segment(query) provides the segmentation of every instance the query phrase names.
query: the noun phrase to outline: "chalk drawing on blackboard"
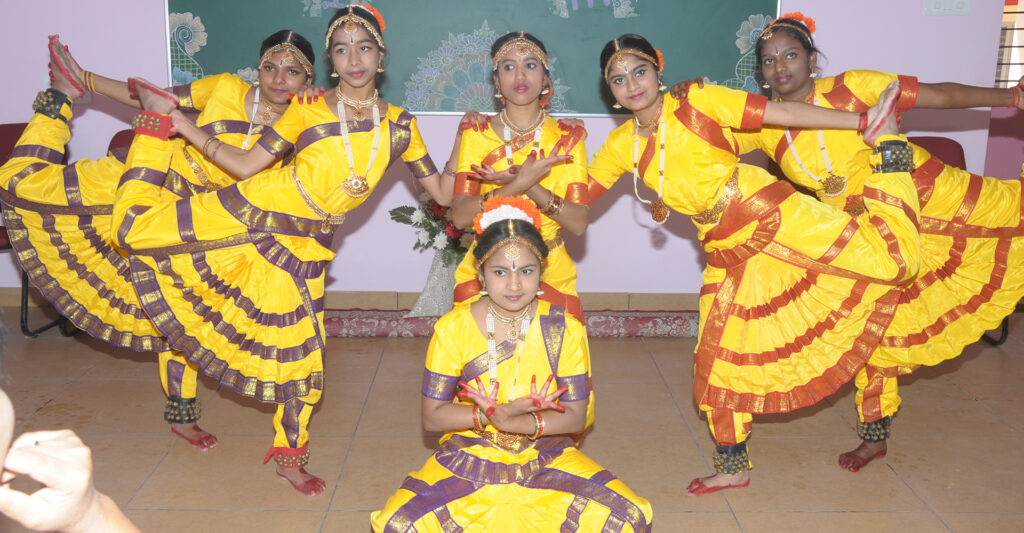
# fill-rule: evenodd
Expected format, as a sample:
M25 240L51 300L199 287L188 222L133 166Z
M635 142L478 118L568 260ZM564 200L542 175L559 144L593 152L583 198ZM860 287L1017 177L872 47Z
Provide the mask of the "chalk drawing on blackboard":
M737 38L735 43L741 55L734 67L734 77L719 83L725 86L736 89L741 89L748 92L758 94L761 90L754 75L756 68L756 56L754 47L762 31L773 18L762 14L753 14L741 23L736 33Z
M500 36L489 28L486 19L481 27L470 33L450 34L425 56L418 58L417 70L405 84L406 90L403 108L427 111L465 111L469 110L486 111L493 109L495 90L491 78L490 46ZM570 89L559 81L555 73L557 58L548 57L554 93L551 99L551 111L573 112L565 107L565 93Z
M612 7L612 13L615 18L626 18L638 16L634 7L640 0L551 0L553 5L553 13L562 18L569 18L571 12L579 11L585 2L585 7L592 9L595 8L595 2L601 2L597 7Z
M325 11L328 13L333 14L335 10L349 5L349 1L333 0L301 0L303 7L303 16L307 16L315 18L321 17ZM359 3L370 5L371 1L365 0Z
M172 83L176 85L184 85L203 77L203 68L193 57L201 48L207 44L207 35L205 27L199 17L195 16L191 12L169 14L170 44L172 75Z

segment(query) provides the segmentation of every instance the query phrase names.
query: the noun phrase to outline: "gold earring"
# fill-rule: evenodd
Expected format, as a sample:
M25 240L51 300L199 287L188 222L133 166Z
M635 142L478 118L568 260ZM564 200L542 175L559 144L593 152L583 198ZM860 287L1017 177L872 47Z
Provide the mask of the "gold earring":
M539 288L536 294L538 295L536 296L540 296L544 294L544 290Z
M488 290L487 292L486 287L484 284L483 278L478 278L478 281L481 287L479 293L482 297L488 295Z
M622 105L617 102L612 105L612 107L615 109L622 109Z
M811 72L809 75L810 79L811 77L812 79L817 77L817 73L815 72Z
M761 87L765 89L769 89L770 87L770 85L766 82L762 84Z
M545 95L550 93L550 91L549 89L545 87L541 92L540 94L543 95Z
M331 72L330 77L334 78L338 78L339 76L337 72L336 71L332 71L332 74Z

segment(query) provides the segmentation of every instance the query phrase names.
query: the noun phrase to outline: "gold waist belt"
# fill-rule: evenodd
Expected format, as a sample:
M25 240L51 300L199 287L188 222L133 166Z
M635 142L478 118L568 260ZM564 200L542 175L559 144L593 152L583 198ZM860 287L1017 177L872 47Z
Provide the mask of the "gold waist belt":
M472 430L475 434L489 441L492 445L496 447L512 453L519 453L534 446L535 441L529 439L527 435L497 431L482 431Z
M741 197L738 185L738 170L733 173L722 190L722 194L714 204L709 208L697 214L692 216L692 220L700 224L717 224L720 220L722 215L732 200Z

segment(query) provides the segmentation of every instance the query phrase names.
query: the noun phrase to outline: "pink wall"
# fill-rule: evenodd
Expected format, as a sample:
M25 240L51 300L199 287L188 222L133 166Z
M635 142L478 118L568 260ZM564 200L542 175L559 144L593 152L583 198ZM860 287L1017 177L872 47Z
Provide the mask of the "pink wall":
M819 44L828 57L827 74L853 68L869 68L918 75L922 81L957 81L979 85L992 84L1001 2L976 0L968 17L925 18L921 2L865 0L855 7L848 2L780 1L782 12L801 10L819 21ZM47 3L45 18L26 2L7 7L0 26L6 50L28 50L4 55L0 63L8 74L4 90L8 105L0 110L0 121L27 121L32 97L47 82L45 46L47 33L59 32L85 67L118 76L143 75L157 82L167 82L163 3L126 0L97 0L87 3L61 0ZM698 292L703 259L690 221L674 213L664 227L656 227L633 195L628 176L592 207L592 222L584 238L567 238L570 253L577 261L581 292ZM349 217L334 241L339 254L329 270L328 291L417 291L421 289L432 257L411 250L413 231L388 219L388 208L413 202L410 174L400 165L392 170L374 197ZM907 114L905 128L930 131L967 130L953 134L967 149L968 167L979 171L984 160L988 113L972 111ZM76 157L96 157L102 153L109 134L123 127L122 121L131 115L112 107L86 110L75 121L71 150ZM439 165L449 157L457 116L420 116L420 127L431 154ZM589 152L593 153L616 123L611 118L587 118ZM16 287L18 280L13 265L0 258L0 286ZM886 36L873 41L864 36Z

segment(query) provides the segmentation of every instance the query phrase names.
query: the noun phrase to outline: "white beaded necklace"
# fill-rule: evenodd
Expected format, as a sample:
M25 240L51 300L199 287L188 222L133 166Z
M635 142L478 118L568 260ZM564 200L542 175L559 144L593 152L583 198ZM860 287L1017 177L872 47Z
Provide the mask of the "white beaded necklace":
M362 197L369 193L369 188L366 177L372 169L379 148L381 132L380 123L380 111L377 105L372 105L372 111L374 134L366 174L362 176L356 174L354 156L351 143L344 103L339 97L336 107L342 137L350 172L349 176L342 182L341 187L346 193L353 197Z
M793 139L790 129L786 128L784 132L792 154L795 161L804 172L813 179L822 185L822 194L827 197L834 197L842 195L846 187L846 178L838 175L834 173L830 162L825 143L822 129L817 130L820 149L828 175L823 179L813 173L806 167L801 159L795 146L793 146ZM816 107L819 103L816 93L812 102Z
M256 85L253 100L253 104L247 131L246 137L242 145L242 149L247 150L250 146L250 141L260 100L260 89L259 85Z
M494 337L495 325L495 315L489 304L485 321L487 330L488 360L488 374L492 388L494 383L497 383L497 363L498 359L497 350L497 343ZM516 341L518 344L518 351L515 372L513 376L513 383L511 389L506 390L506 399L511 400L517 385L517 381L522 355L526 342L526 338L531 322L531 317L529 311L532 306L532 302L526 309L525 316L519 320L519 335Z
M508 166L512 167L514 163L512 144L512 131L511 122L505 110L502 110L501 115L503 126L503 134L504 148ZM541 108L539 119L531 126L523 130L516 130L521 136L526 134L533 129L533 139L532 143L534 151L538 150L541 140L543 127L542 126L546 117L546 112Z
M659 180L656 200L650 201L641 198L638 191L639 172L638 168L639 162L639 121L633 120L634 143L633 152L633 170L634 192L638 200L645 204L650 204L653 219L656 224L663 224L667 219L670 212L662 199L664 178L665 156L665 124L664 113L660 111L658 128L659 138L659 165L658 170Z

